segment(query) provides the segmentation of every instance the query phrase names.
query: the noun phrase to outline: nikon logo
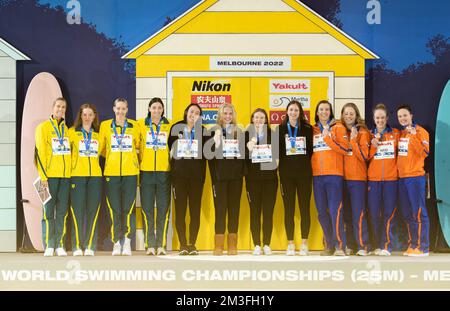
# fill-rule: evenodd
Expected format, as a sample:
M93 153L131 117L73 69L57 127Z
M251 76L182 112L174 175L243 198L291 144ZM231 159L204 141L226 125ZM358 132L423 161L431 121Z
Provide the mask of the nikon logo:
M215 83L211 81L194 81L193 84L192 88L192 92L229 92L231 89L231 83Z

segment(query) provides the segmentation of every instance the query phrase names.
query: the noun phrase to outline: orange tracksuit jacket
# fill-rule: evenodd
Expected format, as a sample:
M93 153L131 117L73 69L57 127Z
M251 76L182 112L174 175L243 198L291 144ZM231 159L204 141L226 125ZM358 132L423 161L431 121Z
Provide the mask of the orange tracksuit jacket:
M345 180L362 181L367 181L367 162L369 158L369 152L371 136L369 131L363 127L358 130L358 136L350 140L350 146L351 150L344 156L344 176ZM348 138L350 138L351 132L347 131Z
M344 176L344 156L348 153L350 146L347 136L347 130L343 124L337 121L330 129L330 135L322 138L326 145L325 147L318 144L322 135L319 125L317 123L313 128L313 149L312 164L313 176L332 175Z
M384 148L388 143L390 150L393 150L392 158L380 158L380 150L384 147L380 145L377 147L371 145L369 154L369 158L370 162L368 170L368 181L393 181L398 180L397 159L397 148L400 134L399 131L388 126L386 130L380 140L380 142L386 144ZM377 134L372 130L370 139L372 140Z
M409 134L407 130L402 130L400 133L399 141L397 162L399 177L402 178L422 176L425 175L424 164L424 160L429 154L429 133L425 129L420 126L416 125L416 134Z

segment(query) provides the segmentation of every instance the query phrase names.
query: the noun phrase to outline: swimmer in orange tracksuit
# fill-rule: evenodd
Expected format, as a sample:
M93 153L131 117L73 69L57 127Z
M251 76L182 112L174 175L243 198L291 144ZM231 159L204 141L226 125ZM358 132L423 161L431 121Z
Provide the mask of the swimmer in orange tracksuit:
M350 144L350 150L344 157L344 219L346 224L347 238L347 245L351 241L358 246L357 256L368 256L368 231L366 206L367 188L367 162L369 154L370 138L370 133L367 129L357 106L353 103L348 103L343 106L341 113L342 123L346 126L347 134Z
M314 194L319 221L323 230L326 242L326 248L320 255L326 255L345 256L346 240L343 218L343 182L344 170L343 165L345 156L349 150L349 143L346 137L347 133L345 126L339 122L335 122L331 104L327 101L320 101L315 112L315 118L316 124L313 128L313 151L312 162Z
M429 255L429 220L427 210L425 203L425 188L426 182L424 166L424 160L429 154L429 134L424 128L414 123L410 107L406 105L397 108L397 114L400 125L403 127L399 139L397 163L399 176L399 201L402 214L407 223L409 235L408 249L404 254L413 257L421 257Z
M383 104L378 104L374 110L374 119L376 126L371 132L371 146L369 154L368 185L368 203L370 226L374 241L374 249L373 254L381 256L390 256L392 247L391 243L393 238L392 229L395 219L395 214L397 210L398 188L397 157L397 148L399 136L399 131L390 127L387 123L388 117L387 110Z

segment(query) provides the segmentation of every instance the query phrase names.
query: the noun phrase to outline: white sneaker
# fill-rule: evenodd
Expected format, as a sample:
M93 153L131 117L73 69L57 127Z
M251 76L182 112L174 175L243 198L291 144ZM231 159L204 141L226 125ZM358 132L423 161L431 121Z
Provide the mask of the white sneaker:
M153 255L153 257L156 253L155 248L151 247L149 247L148 249L147 247L146 255Z
M264 255L272 255L272 251L269 245L265 245L263 248Z
M368 254L366 250L363 249L359 250L356 254L356 256L367 256Z
M261 247L258 245L256 245L254 249L253 254L254 255L258 256L261 255Z
M90 249L86 249L84 252L84 256L94 256L94 251Z
M80 249L76 249L78 250L73 251L73 256L83 256L83 251Z
M124 241L122 252L122 256L130 256L132 255L131 248L131 240L129 238L125 238Z
M289 243L286 252L287 257L288 256L294 256L295 254L295 244L293 243Z
M113 247L112 256L120 256L121 254L121 246L120 241L119 241L115 243Z
M384 249L380 251L378 255L379 256L391 256L391 253L387 250Z
M376 256L379 256L381 251L382 250L378 248L374 250L370 253Z
M160 255L166 255L166 250L162 247L158 247L157 249L157 253L158 257Z
M305 244L302 243L300 247L299 255L302 256L308 256L308 246L309 245Z
M56 255L59 257L66 257L67 255L66 251L62 248L57 248L56 251Z
M337 249L335 250L333 255L336 256L347 256L344 250L341 249Z
M44 257L50 257L54 256L54 248L46 248L44 253Z

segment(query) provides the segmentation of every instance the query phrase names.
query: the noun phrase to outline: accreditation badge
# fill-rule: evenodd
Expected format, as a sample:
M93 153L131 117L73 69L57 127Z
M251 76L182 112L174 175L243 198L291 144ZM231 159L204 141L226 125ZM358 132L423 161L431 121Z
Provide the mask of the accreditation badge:
M378 143L377 150L376 154L374 155L374 159L378 160L385 159L394 159L395 157L394 140L389 140L391 141L383 141Z
M198 140L192 140L191 145L189 145L190 143L188 139L178 139L177 142L177 158L197 158L198 156Z
M133 134L127 134L123 135L123 137L120 142L117 140L115 135L113 133L111 136L111 152L132 152L133 148L132 142L133 138Z
M161 150L165 150L167 147L167 132L161 132L156 136L156 140L154 140L151 131L147 131L146 136L146 148L149 149L153 149L154 151Z
M291 138L289 137L285 137L286 151L286 155L304 155L307 153L306 150L306 137L300 136L295 138L295 147L292 147Z
M401 138L399 139L398 150L398 155L401 156L407 156L408 154L409 138Z
M55 155L70 155L71 152L70 151L69 139L66 137L64 137L63 139L63 143L62 145L59 139L60 138L52 138L52 154Z
M99 144L97 140L91 139L90 145L89 146L89 150L86 150L86 140L82 139L84 140L80 140L79 145L79 157L98 157L98 148Z
M224 139L223 142L223 156L224 158L231 157L240 157L239 142L237 139Z
M331 150L331 149L326 143L322 134L318 134L313 136L313 152L319 152Z
M253 147L251 159L252 159L252 163L263 163L272 162L272 152L271 145L267 144L262 144L264 145L256 145Z

